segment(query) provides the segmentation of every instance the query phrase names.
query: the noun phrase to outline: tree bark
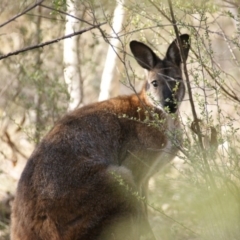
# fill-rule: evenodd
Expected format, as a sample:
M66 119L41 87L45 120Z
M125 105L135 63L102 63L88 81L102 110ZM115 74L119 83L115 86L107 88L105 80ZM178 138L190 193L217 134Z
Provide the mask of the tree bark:
M78 66L79 66L77 47L77 37L73 37L64 40L64 50L63 55L65 68L64 71L64 75L65 81L68 87L68 91L70 99L68 107L69 112L77 107L78 107L81 102L81 82L79 70ZM78 30L78 26L79 24L75 18L74 20L71 16L66 16L65 32L65 36L73 32ZM74 1L70 0L67 0L66 5L67 3L67 12L72 15L75 16L77 15L76 5Z
M112 38L111 38L108 50L107 56L105 61L105 65L102 76L101 81L99 98L98 100L100 101L108 99L110 96L110 88L116 72L117 56L118 49L117 48L119 45L118 33L122 30L122 26L124 18L124 10L123 8L124 0L117 0L117 4L114 12L112 30Z

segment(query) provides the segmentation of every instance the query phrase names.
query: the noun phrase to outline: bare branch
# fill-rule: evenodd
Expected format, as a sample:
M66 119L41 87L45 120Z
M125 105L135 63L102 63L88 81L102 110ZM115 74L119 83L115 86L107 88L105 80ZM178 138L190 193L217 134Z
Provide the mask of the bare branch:
M172 4L171 0L168 0L169 7L170 9L170 13L176 37L179 44L180 51L182 58L184 73L186 78L186 82L189 96L189 99L193 116L194 120L194 121L196 124L196 128L198 139L199 144L202 151L201 152L204 162L205 167L208 174L211 185L215 186L216 188L216 184L214 179L211 173L211 169L210 169L206 156L206 152L205 154L204 147L201 132L197 115L195 107L192 93L191 86L188 74L186 62L184 58L183 49L183 47L180 40L179 31L177 26L175 17L173 11Z
M209 75L215 82L221 90L222 90L226 97L228 97L233 100L239 103L240 101L240 99L233 90L229 89L228 85L227 87L228 89L225 88L217 79L211 72L208 67L204 62L201 62L201 64L206 71ZM199 59L200 58L198 54L193 49L191 50L195 57ZM212 85L212 88L216 90L216 87Z
M183 63L184 75L185 73L187 87L189 96L189 99L193 116L194 120L196 123L196 129L198 133L198 137L201 148L203 148L203 145L202 141L200 128L198 124L197 119L198 119L194 103L191 87L189 78L187 70L186 61L182 61ZM179 32L176 21L173 11L172 4L171 0L168 0L170 10L171 18L172 18L171 22L172 22L176 37L179 44L179 45L181 56L184 56L183 52L183 48L180 39Z
M45 5L41 4L39 5L47 9L58 12L59 13L69 16L75 19L88 24L92 26L94 26L94 24L90 23L89 22L85 20L72 15L66 12L52 8L52 7Z
M15 20L16 19L30 11L41 4L44 0L40 0L38 1L33 5L32 6L27 8L27 9L20 13L15 16L2 24L0 24L0 28Z
M65 39L70 38L75 36L80 35L84 33L93 29L98 28L103 25L107 23L108 22L104 22L97 25L93 25L92 27L87 28L80 31L75 32L71 34L55 39L31 46L25 48L12 52L9 53L5 55L1 55L0 58L0 60L11 56L14 55L18 55L20 53L35 49L43 47L60 41Z

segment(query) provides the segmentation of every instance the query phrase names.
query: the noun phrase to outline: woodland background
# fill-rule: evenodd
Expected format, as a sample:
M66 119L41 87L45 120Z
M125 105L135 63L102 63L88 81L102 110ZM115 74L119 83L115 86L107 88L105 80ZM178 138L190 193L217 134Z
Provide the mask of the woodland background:
M184 131L184 143L176 158L150 180L148 204L150 221L157 239L180 240L200 239L207 240L229 240L240 239L240 174L239 153L240 79L240 0L213 1L157 0L145 0L141 1L127 0L112 1L108 0L34 0L1 0L0 5L0 219L0 240L9 239L10 209L20 174L29 156L42 137L64 113L82 105L122 94L129 94L141 88L145 74L132 57L128 45L131 40L142 41L154 49L159 56L163 57L170 42L176 38L176 28L181 33L191 34L191 49L186 67L188 71L184 75L188 90L180 109L182 124Z

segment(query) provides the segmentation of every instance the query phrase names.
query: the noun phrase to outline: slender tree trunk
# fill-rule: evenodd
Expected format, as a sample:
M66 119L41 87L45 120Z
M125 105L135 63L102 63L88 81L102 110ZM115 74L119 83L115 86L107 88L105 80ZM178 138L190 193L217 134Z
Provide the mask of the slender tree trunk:
M118 47L119 46L118 33L121 31L124 18L124 10L123 8L124 0L120 1L121 0L117 0L117 4L114 12L112 30L112 36L108 50L107 56L105 62L105 66L103 72L101 81L99 99L97 100L101 101L109 98L110 94L110 90L111 84L114 78L116 71L117 57L116 52L118 52L117 46Z
M35 96L35 102L36 106L35 115L35 142L37 145L40 141L41 135L41 131L44 129L44 125L42 116L42 112L43 94L41 90L41 85L40 83L40 88L38 84L37 87L37 92ZM38 15L36 25L36 42L39 43L40 43L42 39L41 28L41 10L42 12L41 6L38 6ZM42 49L38 49L36 52L36 68L38 71L40 70L42 66L42 62L41 57Z
M73 37L65 40L64 41L64 53L63 55L65 68L64 71L64 75L65 81L68 87L69 97L70 95L70 101L68 106L68 110L72 110L79 106L82 97L81 94L81 83L78 65L79 65L77 47L77 37ZM74 20L71 16L66 16L65 32L65 36L66 35L78 30L78 26L79 24L75 18ZM71 15L76 16L77 14L76 6L75 2L71 0L67 0L66 2L67 6L67 12Z

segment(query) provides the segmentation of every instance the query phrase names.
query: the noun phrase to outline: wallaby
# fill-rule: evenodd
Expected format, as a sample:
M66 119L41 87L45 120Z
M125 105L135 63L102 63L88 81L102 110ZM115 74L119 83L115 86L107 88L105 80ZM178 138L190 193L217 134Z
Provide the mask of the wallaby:
M177 145L181 143L180 123L177 116L179 103L183 100L185 90L181 70L181 62L187 59L190 46L189 35L185 34L180 36L180 41L174 40L168 48L165 58L161 60L149 47L139 41L132 41L129 45L134 57L141 67L147 70L147 79L141 91L137 94L116 97L102 102L94 103L72 111L59 120L36 148L27 163L19 181L15 199L13 205L11 223L11 240L120 240L124 239L135 240L150 233L148 239L155 239L148 224L145 205L141 197L146 194L142 190L147 184L148 179L167 162L175 156L178 149ZM180 55L180 43L183 50Z

